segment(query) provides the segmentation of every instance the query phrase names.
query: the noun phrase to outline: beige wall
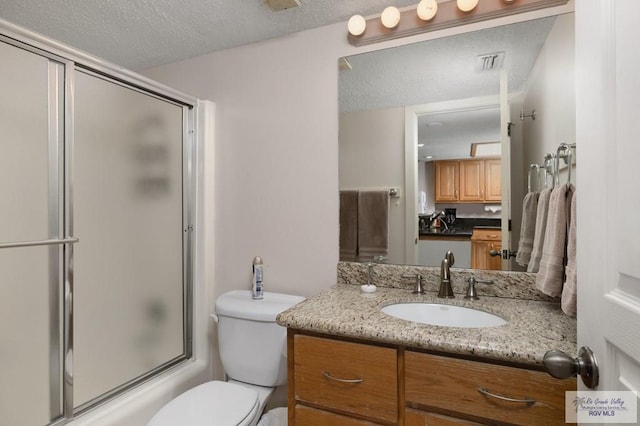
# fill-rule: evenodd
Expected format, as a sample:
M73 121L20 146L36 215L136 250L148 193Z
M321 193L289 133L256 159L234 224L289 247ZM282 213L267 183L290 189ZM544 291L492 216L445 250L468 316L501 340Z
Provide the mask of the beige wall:
M524 111L529 114L532 109L536 109L536 119L527 118L522 122L523 128L523 143L525 179L528 168L531 163L541 164L546 153L551 152L555 153L559 143L575 143L576 139L575 100L575 63L574 18L572 14L559 16L547 38L546 42L537 59L524 92ZM575 172L571 178L575 184Z

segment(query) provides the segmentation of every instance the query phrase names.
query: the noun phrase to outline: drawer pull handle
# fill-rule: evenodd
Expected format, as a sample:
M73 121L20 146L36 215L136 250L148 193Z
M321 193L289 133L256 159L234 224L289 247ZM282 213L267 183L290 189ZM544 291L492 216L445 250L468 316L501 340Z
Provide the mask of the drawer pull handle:
M336 381L344 383L350 383L355 384L362 383L363 379L359 378L353 379L344 379L332 376L329 372L323 370L322 374L327 378Z
M531 405L535 404L537 401L528 397L523 398L525 399L520 399L512 398L496 394L491 392L485 388L478 388L477 391L483 395L488 396L504 401L517 403L521 403Z

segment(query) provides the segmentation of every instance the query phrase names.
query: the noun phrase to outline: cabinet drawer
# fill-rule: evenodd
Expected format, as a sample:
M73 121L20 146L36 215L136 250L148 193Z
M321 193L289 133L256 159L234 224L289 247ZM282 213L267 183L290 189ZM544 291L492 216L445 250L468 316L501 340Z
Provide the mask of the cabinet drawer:
M493 241L500 242L501 240L501 229L482 229L474 228L471 240Z
M576 379L559 380L541 372L419 353L408 351L405 354L405 397L408 402L419 404L429 409L435 409L514 424L531 425L541 425L564 424L565 410L565 391L576 390ZM535 403L509 402L483 394L477 389L485 389L493 394L516 399L532 399Z
M438 414L420 411L408 408L405 411L405 426L479 426L482 424Z
M303 426L307 425L320 426L333 426L337 425L344 426L376 426L378 424L337 414L300 405L296 405L295 412L296 424Z
M393 423L397 422L398 414L397 373L397 353L395 349L367 345L301 335L296 335L294 339L295 391L295 399L319 406Z

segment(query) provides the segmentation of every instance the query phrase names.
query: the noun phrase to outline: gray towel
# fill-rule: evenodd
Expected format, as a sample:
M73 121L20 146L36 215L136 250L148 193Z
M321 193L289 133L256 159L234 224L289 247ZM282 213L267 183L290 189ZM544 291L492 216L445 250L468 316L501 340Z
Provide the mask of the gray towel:
M358 198L358 257L359 261L372 261L375 256L387 256L388 248L388 228L389 206L389 190L385 191L360 191Z
M553 297L561 297L564 279L566 256L566 245L571 202L574 190L574 186L570 184L563 184L553 189L550 199L546 230L545 234L540 267L536 277L536 288L543 293Z
M520 235L516 258L516 262L523 266L529 265L534 239L537 209L539 193L535 192L528 192L523 199L522 220Z
M340 191L339 195L340 203L339 211L340 229L339 239L340 247L340 261L357 261L358 225L358 191L353 190L347 191Z
M539 269L540 261L542 255L542 251L547 222L548 209L552 188L545 188L540 194L537 207L535 231L532 250L530 260L528 265L527 272L537 273Z
M576 211L576 193L574 189L571 205L569 221L570 221L568 234L567 253L566 278L562 292L561 303L561 307L564 313L575 318L577 311L577 291L576 258L576 238L577 234Z

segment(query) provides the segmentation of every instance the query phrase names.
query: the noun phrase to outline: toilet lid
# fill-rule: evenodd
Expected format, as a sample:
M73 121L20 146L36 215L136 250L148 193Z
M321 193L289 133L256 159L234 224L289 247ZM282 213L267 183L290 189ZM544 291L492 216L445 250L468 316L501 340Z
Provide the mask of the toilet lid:
M158 411L148 424L148 426L173 426L178 425L201 426L209 425L224 426L235 426L248 424L255 413L259 404L258 395L255 391L236 384L218 381L212 381L200 385L187 391L171 401Z

